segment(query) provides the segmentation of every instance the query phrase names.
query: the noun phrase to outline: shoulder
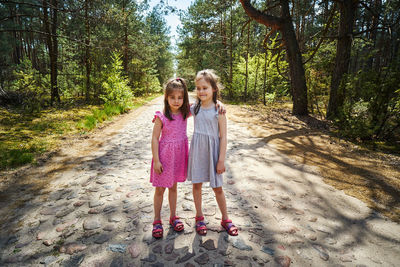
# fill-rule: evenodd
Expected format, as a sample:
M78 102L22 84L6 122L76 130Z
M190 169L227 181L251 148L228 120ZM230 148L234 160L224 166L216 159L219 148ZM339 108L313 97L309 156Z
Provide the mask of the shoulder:
M153 121L154 123L157 119L158 118L163 124L165 120L165 115L160 111L156 111L154 116Z

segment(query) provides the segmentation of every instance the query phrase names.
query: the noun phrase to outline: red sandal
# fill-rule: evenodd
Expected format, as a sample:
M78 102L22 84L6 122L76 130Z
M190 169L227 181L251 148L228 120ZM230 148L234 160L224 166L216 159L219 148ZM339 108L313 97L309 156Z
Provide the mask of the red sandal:
M201 217L196 217L195 219L196 223L195 228L196 226L196 232L200 235L206 235L207 233L207 228L205 223L204 222L204 216L199 216Z
M232 222L232 220L228 219L226 220L222 220L221 223L222 227L227 231L229 235L233 236L237 236L238 234L238 229Z
M154 238L161 238L163 235L163 230L162 221L160 220L156 220L153 222L153 226L152 235Z
M180 221L178 216L175 216L169 219L171 220L169 222L171 226L172 226L175 231L180 232L184 230L184 224Z

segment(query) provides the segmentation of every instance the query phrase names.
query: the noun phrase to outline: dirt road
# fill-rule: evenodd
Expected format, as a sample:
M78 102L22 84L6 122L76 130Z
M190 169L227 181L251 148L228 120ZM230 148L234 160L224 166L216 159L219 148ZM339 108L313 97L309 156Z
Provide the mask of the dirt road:
M162 98L159 98L127 115L85 140L70 144L41 166L28 169L22 178L27 180L24 187L10 178L1 188L2 194L0 212L2 220L0 239L0 266L7 266L111 266L222 266L226 265L247 266L343 266L397 266L400 261L400 225L389 220L366 207L364 203L343 193L324 183L314 168L296 162L280 153L260 138L254 137L244 125L228 121L228 148L224 188L231 217L240 230L238 237L230 237L219 227L220 215L211 188L204 186L203 204L209 229L207 236L201 237L194 232L194 208L190 183L179 184L177 213L185 222L185 233L178 234L169 228L167 199L165 195L162 214L165 232L164 239L156 240L151 237L153 214L152 203L153 189L149 181L149 173L151 157L150 142L154 112L162 109ZM188 127L189 139L193 130L193 119L189 118Z

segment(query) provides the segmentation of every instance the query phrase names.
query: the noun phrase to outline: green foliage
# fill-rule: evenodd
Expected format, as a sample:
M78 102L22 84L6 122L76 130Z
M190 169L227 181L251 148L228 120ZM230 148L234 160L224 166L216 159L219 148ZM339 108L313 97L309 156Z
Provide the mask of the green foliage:
M334 66L334 63L336 52L335 42L328 43L323 43L318 50L311 61L308 62L305 66L305 74L306 82L308 90L308 98L309 108L312 114L318 114L321 118L325 117L328 103L329 99L329 95L331 78L331 73ZM303 55L303 58L308 59L314 51L310 51L309 53Z
M382 72L370 71L365 72L361 71L354 75L348 75L342 84L342 88L346 93L346 97L345 102L335 123L339 127L341 135L351 138L365 140L373 140L371 139L381 140L394 141L400 137L400 111L399 107L400 95L400 77L396 69L392 68L384 68Z
M110 119L114 116L126 112L131 109L131 103L126 102L122 104L118 104L110 102L109 102L104 105L103 109L96 109L92 110L92 114L90 115L85 116L85 118L77 123L77 128L81 130L89 131L94 129L99 124L105 121Z
M133 96L131 90L128 85L128 80L122 76L122 62L121 57L118 53L114 52L112 56L112 63L110 68L106 68L105 80L102 85L104 93L99 97L107 104L113 103L114 104L123 104L130 100Z
M46 89L49 85L49 75L42 75L36 70L32 66L31 61L26 57L21 63L22 64L17 65L14 71L14 79L10 83L9 89L16 93L15 98L17 98L15 104L17 105L21 105L25 111L30 112L35 112L40 111L43 106L45 106L49 99L47 95Z

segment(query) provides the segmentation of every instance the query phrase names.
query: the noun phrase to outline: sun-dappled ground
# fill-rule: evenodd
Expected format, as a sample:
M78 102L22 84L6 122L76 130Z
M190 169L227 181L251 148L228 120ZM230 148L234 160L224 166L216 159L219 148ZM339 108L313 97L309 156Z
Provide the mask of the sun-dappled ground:
M386 154L369 150L335 137L329 133L329 127L327 123L311 117L292 116L288 108L273 108L260 105L255 106L243 105L228 105L228 118L250 128L255 136L264 138L265 142L271 144L281 152L295 159L303 164L317 166L325 182L344 192L365 202L369 207L382 213L395 221L400 222L400 156Z

